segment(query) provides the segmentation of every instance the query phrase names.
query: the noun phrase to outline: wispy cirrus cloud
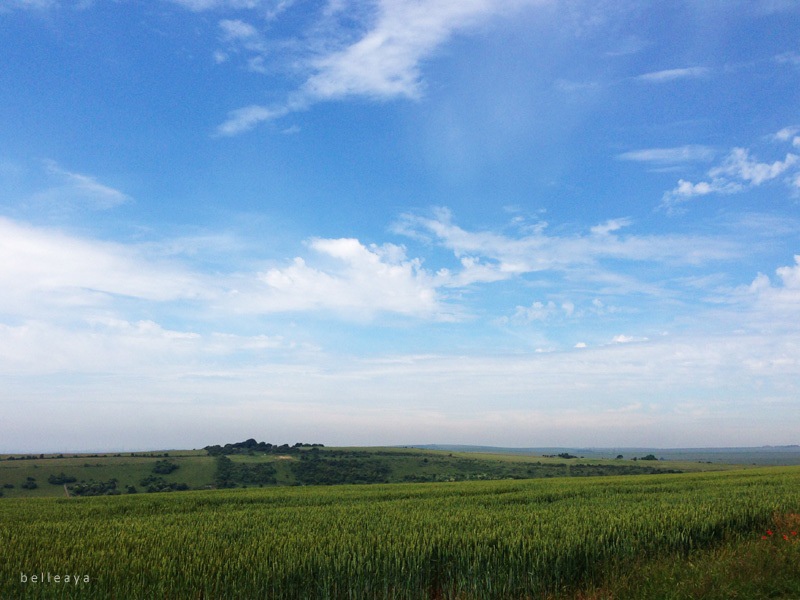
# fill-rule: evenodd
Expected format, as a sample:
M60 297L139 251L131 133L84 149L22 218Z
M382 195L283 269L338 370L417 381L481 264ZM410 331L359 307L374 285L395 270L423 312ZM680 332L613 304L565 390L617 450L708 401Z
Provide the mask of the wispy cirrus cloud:
M56 230L28 225L0 217L0 286L6 291L0 297L0 311L24 317L48 314L54 310L79 311L87 307L106 306L115 299L124 298L150 302L164 302L201 296L204 286L202 281L194 274L180 266L151 258L136 248L121 244L85 239Z
M702 78L710 74L711 70L706 67L688 67L684 68L679 68L649 72L636 77L637 80L649 83L664 83L684 79Z
M98 210L107 210L121 205L131 201L130 196L114 188L99 182L95 177L67 170L52 160L44 160L44 166L47 174L58 183L54 186L35 194L34 199L38 201L43 201L63 206L80 207Z
M487 231L468 231L454 223L450 210L438 209L429 217L412 214L403 215L394 225L394 232L420 239L432 237L435 242L450 250L459 258L470 257L472 262L464 266L466 270L480 265L486 272L484 280L492 276L496 278L507 278L520 274L547 271L562 271L596 264L603 260L610 259L640 262L653 261L674 264L699 264L720 260L728 260L738 255L738 250L732 242L718 238L667 234L655 235L622 235L618 232L632 224L630 218L612 219L592 227L588 233L565 236L548 234L545 229L513 236Z
M331 99L349 96L363 96L379 98L418 98L422 92L420 63L455 33L503 11L503 4L490 0L442 0L426 3L383 0L377 3L377 17L374 24L360 39L344 48L312 60L311 65L314 72L302 88L309 96L320 99Z
M190 10L198 12L210 10L233 9L261 9L270 7L281 3L274 0L168 0L173 3L180 5Z
M493 0L440 0L424 3L395 0L373 0L358 7L358 14L371 16L361 32L353 39L353 32L334 26L324 27L327 38L310 42L318 50L297 59L301 70L307 73L304 83L284 102L273 105L255 105L231 112L227 120L216 129L219 136L237 135L255 127L258 123L275 119L297 110L302 110L315 103L353 97L361 97L377 100L404 99L419 99L425 91L421 65L458 32L467 30L498 16L508 14L523 5L534 3L538 0L515 0L508 2ZM326 12L330 23L337 23L330 16L347 10L350 4L346 2L336 7L329 6ZM246 110L250 118L243 118L242 110Z
M685 146L661 148L650 148L628 151L617 155L618 159L622 160L652 164L658 166L670 166L694 162L706 162L712 160L716 154L716 150L708 146L700 145L683 145Z
M44 10L53 8L59 5L58 0L5 0L0 3L0 13L15 10Z
M782 64L787 64L795 67L800 66L800 53L795 51L790 51L783 53L779 54L774 57L775 62Z
M252 129L260 123L270 121L286 115L292 112L292 108L285 106L279 106L272 108L259 105L250 105L230 112L226 121L217 127L216 135L225 137L237 135L248 131ZM302 107L299 103L293 109L298 110Z

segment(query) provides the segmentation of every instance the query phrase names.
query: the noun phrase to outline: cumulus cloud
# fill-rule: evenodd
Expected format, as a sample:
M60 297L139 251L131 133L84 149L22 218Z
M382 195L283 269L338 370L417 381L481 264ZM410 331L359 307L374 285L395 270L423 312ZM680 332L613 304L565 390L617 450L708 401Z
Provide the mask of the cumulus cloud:
M546 304L539 301L535 301L529 307L518 306L513 319L527 322L536 321L542 321L546 320L556 313L557 309L556 304L552 301L548 301Z
M791 152L785 154L783 158L769 162L763 162L753 157L748 149L735 146L720 163L707 171L707 179L696 183L683 179L679 179L677 186L663 195L661 206L668 211L674 211L683 203L693 198L713 194L735 194L783 177L791 187L800 187L800 156ZM796 128L785 128L770 137L776 142L789 142L797 148L800 144L800 139L795 134Z
M316 239L310 241L310 248L325 257L336 259L327 271L313 267L298 256L289 266L270 269L258 275L259 286L254 289L254 296L247 301L252 310L269 311L299 311L319 309L332 310L364 315L383 311L407 315L430 316L442 313L444 308L437 295L435 282L422 267L418 259L407 259L401 246L390 245L366 247L354 238Z
M747 150L743 148L734 148L720 166L714 168L709 171L709 176L714 180L739 180L754 186L760 185L781 175L788 170L798 164L798 156L794 154L787 154L784 160L778 160L771 163L762 163L752 158Z
M513 316L511 322L528 324L534 322L542 322L554 319L559 319L568 318L574 315L575 311L575 305L571 302L562 302L560 305L551 300L546 302L539 301L535 301L528 306L517 306Z
M786 127L776 132L772 137L772 139L778 142L785 142L790 141L794 147L800 147L800 137L798 137L798 133L800 133L800 128L796 127Z
M750 285L740 291L738 298L752 301L754 308L753 318L759 322L774 323L785 321L786 326L797 323L800 316L800 255L794 255L794 264L776 269L777 280L774 284L766 274L759 274Z
M191 265L191 247L179 239L175 244L132 244L110 243L76 237L60 231L30 226L0 217L0 288L7 290L0 297L0 311L24 317L59 312L78 318L101 309L109 310L131 301L159 306L177 302L193 302L198 313L209 315L220 310L259 314L328 310L360 318L384 312L427 318L453 319L453 311L440 298L436 288L452 283L451 279L432 275L423 268L420 259L408 259L402 247L390 244L365 246L356 239L312 239L308 245L318 265L309 264L305 258L297 257L287 266L270 268L262 272L205 273ZM161 258L164 247L174 254L169 262Z
M594 226L590 228L590 232L595 235L606 235L612 232L617 231L632 224L631 218L620 218L618 219L612 219L600 224Z

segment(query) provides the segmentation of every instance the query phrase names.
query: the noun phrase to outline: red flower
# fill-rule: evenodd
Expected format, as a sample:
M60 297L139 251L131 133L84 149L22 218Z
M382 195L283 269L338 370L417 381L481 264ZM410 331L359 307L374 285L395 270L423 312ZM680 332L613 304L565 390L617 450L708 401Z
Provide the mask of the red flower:
M773 534L773 531L768 529L766 533L770 536L774 535Z

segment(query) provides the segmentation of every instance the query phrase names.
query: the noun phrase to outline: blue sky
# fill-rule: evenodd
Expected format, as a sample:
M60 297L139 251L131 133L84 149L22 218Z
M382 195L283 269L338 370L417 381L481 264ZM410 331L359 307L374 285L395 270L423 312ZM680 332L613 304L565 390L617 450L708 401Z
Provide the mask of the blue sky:
M1 452L192 447L253 437L278 443L299 441L354 445L457 443L514 446L726 446L799 443L800 359L800 4L792 1L617 2L538 0L164 0L149 2L70 0L0 0L0 388Z

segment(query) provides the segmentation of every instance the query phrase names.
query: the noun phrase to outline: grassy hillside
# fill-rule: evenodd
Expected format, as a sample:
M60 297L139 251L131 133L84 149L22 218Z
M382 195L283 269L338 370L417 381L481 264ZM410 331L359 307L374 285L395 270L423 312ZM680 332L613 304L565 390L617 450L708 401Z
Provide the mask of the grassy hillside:
M74 485L83 482L108 482L115 479L118 490L125 492L127 486L133 486L142 491L141 481L150 476L157 475L152 471L158 461L169 460L180 466L177 470L169 474L159 475L169 482L184 483L191 489L201 489L212 484L215 467L214 460L203 451L167 451L169 452L75 455L50 455L43 458L31 458L21 459L19 454L13 457L5 456L0 462L0 490L6 498L23 497L44 497L65 496L64 485L60 483L52 484L47 481L51 478L63 475L76 480L66 485ZM30 477L37 487L30 489L23 487Z
M656 461L572 458L438 451L407 448L304 448L285 453L247 451L227 456L233 464L226 479L220 477L220 458L209 456L205 450L114 454L10 456L0 457L0 490L5 498L26 497L65 497L64 482L75 492L93 485L98 491L108 490L113 483L113 491L127 493L135 489L137 493L169 485L191 489L206 489L214 487L229 487L371 483L434 482L639 474L675 471L688 472L732 467L694 462ZM153 472L161 460L176 465L175 471L167 473Z

